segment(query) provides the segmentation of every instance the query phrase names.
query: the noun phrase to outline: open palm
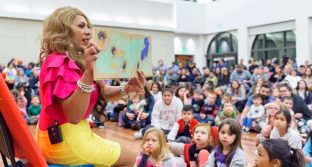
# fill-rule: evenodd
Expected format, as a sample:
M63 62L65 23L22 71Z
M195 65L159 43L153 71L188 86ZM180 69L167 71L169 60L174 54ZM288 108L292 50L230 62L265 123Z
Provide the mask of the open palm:
M128 93L133 92L140 92L144 91L144 86L146 82L145 75L144 76L143 72L139 71L136 73L138 73L138 77L134 77L129 80L127 85L127 89Z

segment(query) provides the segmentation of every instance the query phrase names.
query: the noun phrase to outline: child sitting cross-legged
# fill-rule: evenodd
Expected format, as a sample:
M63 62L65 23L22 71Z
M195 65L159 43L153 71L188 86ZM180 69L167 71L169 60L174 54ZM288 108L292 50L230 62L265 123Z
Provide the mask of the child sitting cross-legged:
M194 120L194 115L193 113L194 111L191 105L186 105L183 107L182 114L182 118L177 121L176 122L171 130L168 135L167 139L170 141L181 142L186 143L190 143L192 139L192 131L195 126L199 123L195 118Z
M253 122L258 121L263 117L265 117L265 109L263 105L262 104L263 100L261 95L259 94L255 94L253 97L253 105L251 106L249 111L243 119L243 125L242 130L246 132L250 132L249 131L252 126Z
M146 103L143 99L141 102L140 95L138 94L132 94L130 98L131 98L129 103L128 104L127 111L125 115L124 115L122 119L123 119L125 129L126 128L130 128L134 130L139 130L141 127L141 121L140 117L142 113L144 110L144 105L146 105Z

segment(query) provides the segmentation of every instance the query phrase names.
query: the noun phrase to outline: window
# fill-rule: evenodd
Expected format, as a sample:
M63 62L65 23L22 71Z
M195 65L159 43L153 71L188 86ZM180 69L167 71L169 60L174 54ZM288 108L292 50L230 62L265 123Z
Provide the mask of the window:
M224 59L230 65L238 64L237 63L237 39L231 34L227 32L223 32L216 35L211 41L208 46L207 55L206 54L207 60L207 65L208 67L212 67L212 64L220 59Z
M285 55L289 57L293 60L295 61L296 59L296 37L293 31L285 31L281 32L277 32L257 35L253 43L252 48L252 57L253 57L255 61L260 61L264 64L267 59L277 58L278 61L282 56L284 56Z

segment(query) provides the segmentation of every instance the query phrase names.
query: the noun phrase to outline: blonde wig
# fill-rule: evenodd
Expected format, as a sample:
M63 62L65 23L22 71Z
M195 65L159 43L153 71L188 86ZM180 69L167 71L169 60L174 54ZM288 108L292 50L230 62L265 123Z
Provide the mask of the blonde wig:
M82 50L74 45L73 38L73 32L71 27L75 18L79 15L85 18L89 27L91 27L91 23L87 17L83 12L76 8L67 6L63 7L57 9L49 16L45 19L43 26L43 30L42 34L41 43L40 62L42 63L47 55L54 52L58 52L64 54L68 54L77 64L81 69L82 67L83 61L81 56Z

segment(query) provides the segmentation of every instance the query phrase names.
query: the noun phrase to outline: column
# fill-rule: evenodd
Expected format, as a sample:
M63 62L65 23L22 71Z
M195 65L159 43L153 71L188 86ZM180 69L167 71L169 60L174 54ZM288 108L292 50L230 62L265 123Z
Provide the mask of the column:
M303 65L305 60L309 60L310 63L310 65L312 61L311 56L310 41L311 39L309 31L310 21L309 23L309 18L305 17L299 17L301 18L297 18L295 22L296 22L296 28L295 32L296 36L296 57L297 65Z
M249 47L248 40L248 31L247 27L240 27L238 30L237 37L236 37L238 41L237 40L238 44L238 62L239 64L239 60L243 58L244 60L244 64L247 64L248 60L249 59L251 54L250 52L251 48L247 48Z

